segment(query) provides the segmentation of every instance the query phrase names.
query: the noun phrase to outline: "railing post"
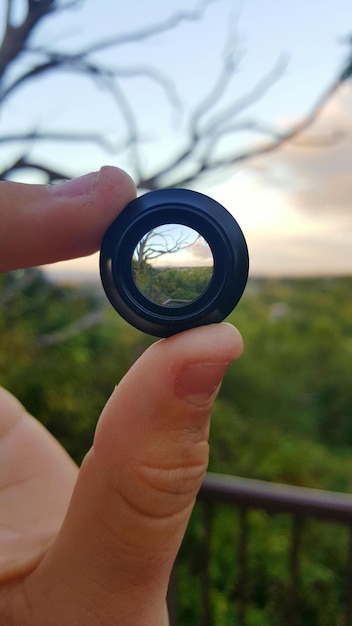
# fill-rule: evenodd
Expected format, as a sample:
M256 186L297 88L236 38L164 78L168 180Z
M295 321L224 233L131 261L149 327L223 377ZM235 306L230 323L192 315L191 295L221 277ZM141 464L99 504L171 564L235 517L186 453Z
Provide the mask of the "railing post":
M205 534L203 560L202 583L203 619L198 626L214 626L211 613L210 571L209 567L210 559L211 505L215 503L230 506L236 506L240 511L240 542L238 550L239 570L238 579L234 589L237 605L236 626L244 626L248 615L249 590L248 555L248 512L252 510L263 510L272 515L280 514L289 515L292 522L291 541L287 558L290 581L287 586L287 596L284 600L283 614L285 626L299 626L300 601L300 573L301 533L305 519L314 519L342 524L349 530L349 546L347 552L347 562L345 566L345 590L344 607L338 606L339 613L343 613L343 620L340 626L352 626L352 495L350 494L271 483L257 480L217 474L208 474L204 482L200 493L204 506L204 518Z
M293 515L292 520L291 541L289 562L290 576L287 624L289 626L297 626L298 608L299 573L299 557L301 532L303 521L301 517Z
M210 564L211 552L210 548L212 525L212 506L211 502L205 501L203 504L203 514L205 534L204 536L202 572L201 573L202 603L202 617L201 626L213 626L210 590L211 586L210 581Z
M240 533L239 537L238 560L239 568L238 591L238 597L239 601L238 610L238 626L245 626L246 620L248 585L248 561L247 557L248 549L248 510L241 507L239 511Z
M352 527L350 524L349 528L348 545L347 555L346 572L345 605L344 626L352 626Z

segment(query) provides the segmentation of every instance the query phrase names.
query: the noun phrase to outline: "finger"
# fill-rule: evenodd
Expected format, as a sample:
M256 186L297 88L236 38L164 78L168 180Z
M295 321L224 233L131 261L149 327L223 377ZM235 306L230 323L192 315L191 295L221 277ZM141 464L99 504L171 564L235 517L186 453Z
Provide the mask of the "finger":
M77 476L77 467L57 442L42 425L27 414L24 408L11 394L0 388L0 582L7 581L13 578L23 576L37 566L60 528L67 510Z
M105 230L127 203L135 197L135 185L127 174L121 170L113 167L104 167L98 172L92 173L59 185L31 185L4 181L0 182L0 272L32 265L39 265L91 254L98 249Z
M88 626L98 623L132 626L160 626L164 624L165 598L170 572L184 533L198 491L207 468L209 420L211 408L223 376L229 365L242 351L242 340L232 326L225 324L194 329L154 344L139 360L116 389L104 410L98 425L93 448L83 463L69 511L58 540L26 584L26 596L34 610L33 623L44 624L50 615L52 625L84 623ZM64 613L69 601L71 622ZM58 610L54 618L52 607Z

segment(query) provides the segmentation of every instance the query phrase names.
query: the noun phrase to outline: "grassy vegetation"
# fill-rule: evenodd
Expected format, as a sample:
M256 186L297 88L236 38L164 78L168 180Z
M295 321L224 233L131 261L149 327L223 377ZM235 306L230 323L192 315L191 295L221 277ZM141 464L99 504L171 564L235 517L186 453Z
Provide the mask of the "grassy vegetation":
M147 264L140 265L136 263L134 266L134 278L136 283L140 290L152 300L160 305L172 301L176 301L189 302L199 297L208 285L212 275L213 267L191 267L169 268L156 268Z

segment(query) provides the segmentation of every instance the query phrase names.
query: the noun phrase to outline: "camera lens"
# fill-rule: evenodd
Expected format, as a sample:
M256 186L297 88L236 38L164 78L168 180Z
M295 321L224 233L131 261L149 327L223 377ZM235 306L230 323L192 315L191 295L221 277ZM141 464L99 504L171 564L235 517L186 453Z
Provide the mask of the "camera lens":
M224 207L204 194L182 189L166 189L148 193L131 202L107 230L102 242L100 258L100 270L103 287L112 305L122 317L139 329L154 336L165 337L192 327L222 321L236 305L241 297L247 281L249 264L247 247L242 231L234 218Z

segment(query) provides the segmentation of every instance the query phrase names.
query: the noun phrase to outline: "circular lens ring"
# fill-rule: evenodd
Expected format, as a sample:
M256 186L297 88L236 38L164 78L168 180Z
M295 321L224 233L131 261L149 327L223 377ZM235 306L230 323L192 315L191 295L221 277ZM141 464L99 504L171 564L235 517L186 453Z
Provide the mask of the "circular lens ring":
M154 336L165 337L196 326L222 321L234 309L241 297L247 281L249 262L246 242L238 223L224 207L204 194L182 189L166 189L148 193L132 201L110 226L103 239L100 257L100 271L102 283L107 296L113 306L124 319L139 329ZM140 239L149 231L164 224L182 224L198 232L208 244L212 253L214 262L212 276L208 285L199 297L184 305L170 308L148 299L135 283L132 268L132 259L135 248Z

